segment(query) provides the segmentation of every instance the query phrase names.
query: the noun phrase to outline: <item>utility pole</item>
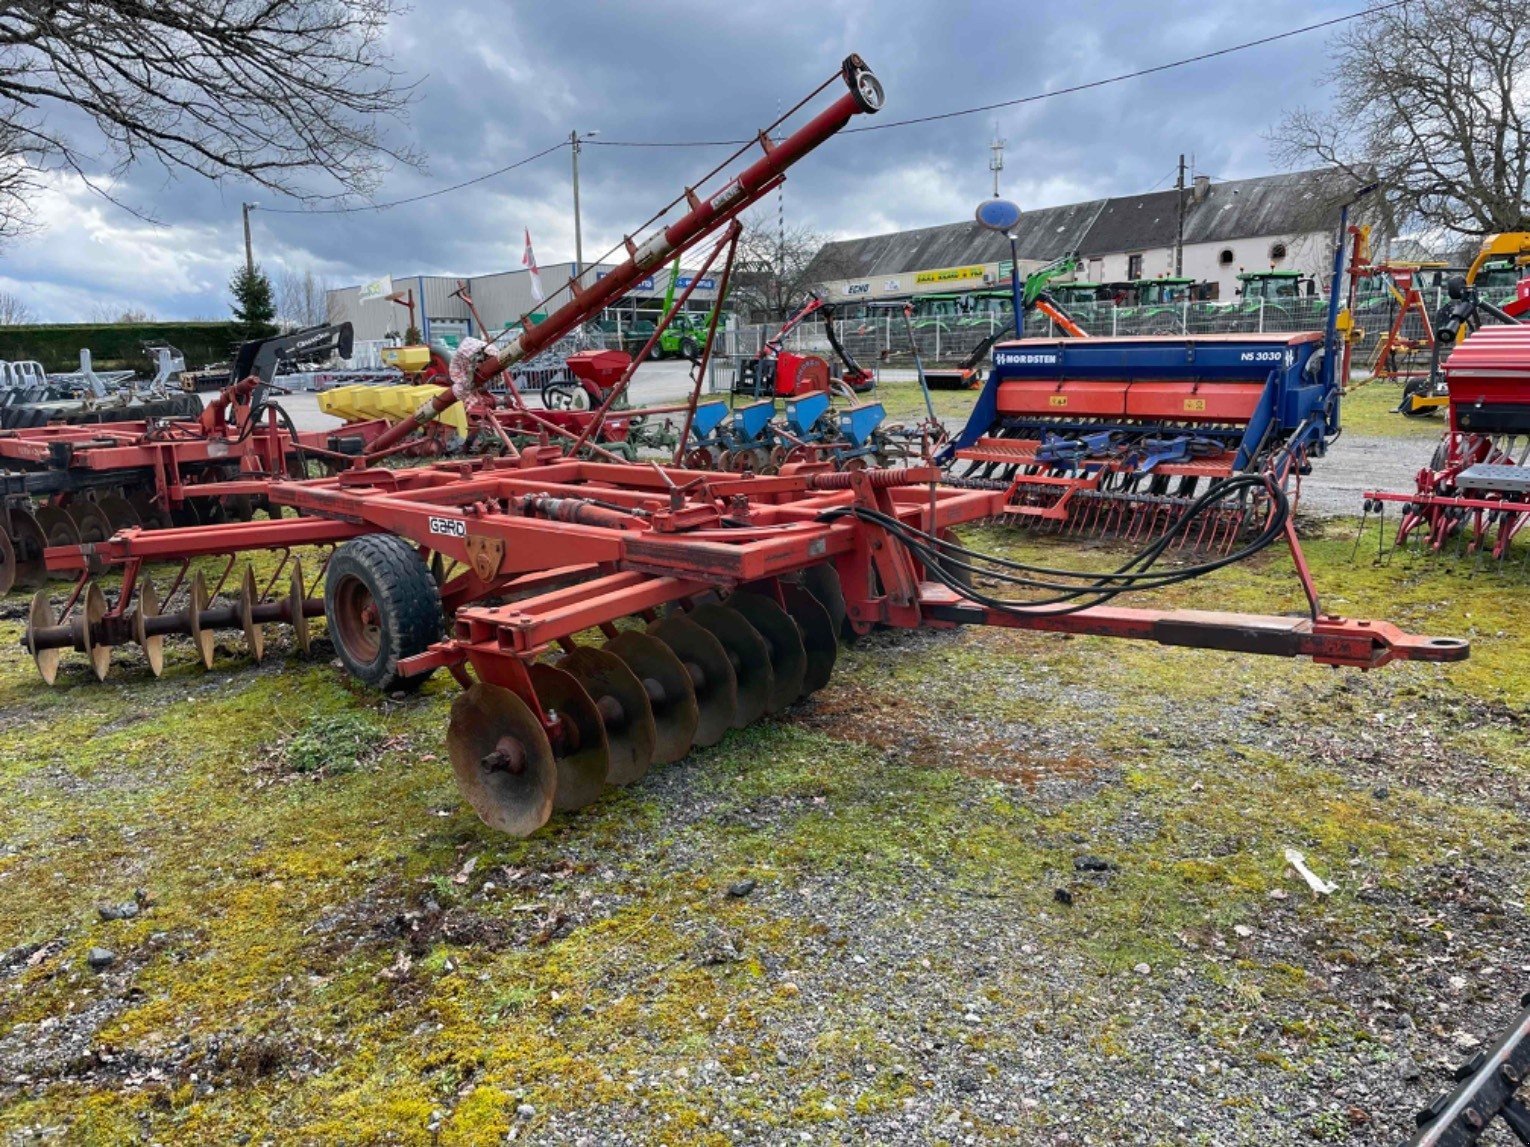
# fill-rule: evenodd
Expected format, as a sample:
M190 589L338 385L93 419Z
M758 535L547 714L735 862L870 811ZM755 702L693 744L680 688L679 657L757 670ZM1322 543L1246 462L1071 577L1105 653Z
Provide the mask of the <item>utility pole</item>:
M990 145L991 157L989 166L993 176L993 198L1000 198L1000 175L1004 166L1003 152L1007 141L998 136L998 123L995 119L994 128L994 136Z
M1182 152L1179 157L1177 187L1178 221L1174 257L1174 277L1183 277L1183 251L1185 218L1186 214L1185 191L1186 165L1185 156Z
M574 275L576 282L581 282L583 268L579 176L579 157L581 146L578 130L571 130L570 137L572 160L572 178L575 242L575 260Z
M243 203L242 207L245 251L247 275L253 276L254 272L250 219L250 211L259 207L256 203Z

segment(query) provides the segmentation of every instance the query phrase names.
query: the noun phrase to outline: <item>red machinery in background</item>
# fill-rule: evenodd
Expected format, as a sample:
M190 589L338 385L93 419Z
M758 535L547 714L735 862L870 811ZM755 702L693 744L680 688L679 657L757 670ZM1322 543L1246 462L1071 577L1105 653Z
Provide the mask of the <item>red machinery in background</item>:
M1413 493L1366 490L1364 511L1384 514L1388 503L1402 504L1402 516L1394 542L1400 547L1416 536L1425 548L1440 553L1453 539L1464 553L1507 559L1513 539L1530 519L1530 360L1530 326L1516 325L1479 328L1457 347L1442 368L1448 390L1448 428L1429 465L1419 471Z

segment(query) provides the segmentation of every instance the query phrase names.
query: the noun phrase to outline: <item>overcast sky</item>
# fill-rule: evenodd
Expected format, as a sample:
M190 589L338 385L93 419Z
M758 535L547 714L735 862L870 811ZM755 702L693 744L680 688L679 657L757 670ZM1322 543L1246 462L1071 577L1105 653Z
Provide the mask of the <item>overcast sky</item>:
M936 113L1051 90L1207 51L1358 10L1364 2L1079 0L1066 6L1002 0L773 0L769 3L420 2L390 30L397 65L421 80L409 123L394 128L428 156L428 171L393 170L376 198L401 198L479 175L552 144L575 128L600 131L600 140L716 139L750 135L835 70L846 53L859 52L878 73L887 94L882 120ZM998 112L999 131L1008 141L1003 191L1026 208L1169 186L1180 151L1193 154L1197 170L1225 180L1273 170L1265 133L1285 107L1324 103L1325 33L1321 31L1157 75ZM117 184L116 195L166 223L149 225L61 177L37 205L45 230L0 252L0 289L18 292L45 321L83 321L97 304L139 306L162 318L217 318L228 314L226 282L242 256L241 200L280 206L269 194L232 183L217 185L144 167ZM574 247L567 148L490 182L409 206L346 215L254 214L256 257L268 271L311 268L333 286L393 273L481 274L520 266L522 227L530 228L541 264L571 258ZM991 188L987 167L994 115L976 115L937 123L835 138L791 170L784 200L788 219L841 238L963 219ZM586 147L581 162L585 255L590 261L727 151Z

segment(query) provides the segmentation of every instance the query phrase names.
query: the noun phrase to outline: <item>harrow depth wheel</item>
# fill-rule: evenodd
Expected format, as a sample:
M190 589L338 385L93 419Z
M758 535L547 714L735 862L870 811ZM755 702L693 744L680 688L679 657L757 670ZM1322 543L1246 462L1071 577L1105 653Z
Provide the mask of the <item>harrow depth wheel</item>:
M557 777L552 748L540 723L525 702L509 689L477 682L453 700L446 740L448 752L460 792L487 826L514 836L525 838L546 822L553 809Z
M353 539L337 549L327 569L325 585L325 611L336 650L348 670L366 684L386 692L417 689L430 674L405 677L398 672L399 661L423 652L442 636L443 625L439 593L426 563L409 543L396 535L376 534Z

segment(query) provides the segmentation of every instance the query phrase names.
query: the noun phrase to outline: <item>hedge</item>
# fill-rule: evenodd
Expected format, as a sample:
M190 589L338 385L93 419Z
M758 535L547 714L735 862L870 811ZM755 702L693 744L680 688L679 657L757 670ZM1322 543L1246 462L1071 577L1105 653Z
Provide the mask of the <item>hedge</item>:
M237 324L230 322L150 322L121 324L65 324L0 326L0 361L39 360L48 372L78 370L80 348L89 347L94 368L101 370L133 369L142 374L152 374L153 360L143 351L143 342L166 342L183 352L189 369L229 360L239 340Z

